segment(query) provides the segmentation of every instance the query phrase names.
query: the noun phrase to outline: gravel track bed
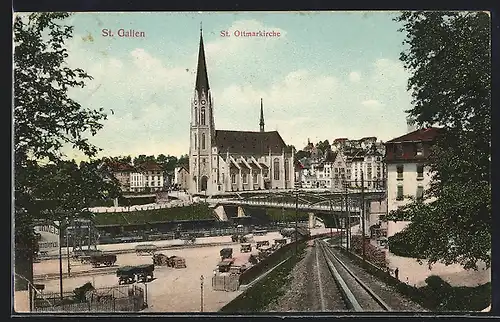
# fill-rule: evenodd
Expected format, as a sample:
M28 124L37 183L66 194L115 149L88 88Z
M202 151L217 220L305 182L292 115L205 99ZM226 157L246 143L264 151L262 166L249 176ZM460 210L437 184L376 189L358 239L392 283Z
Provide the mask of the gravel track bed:
M310 312L333 311L347 311L333 278L330 273L322 255L318 247L308 247L305 251L305 256L293 269L290 275L290 282L283 286L284 290L284 294L274 302L269 305L266 311L271 312ZM318 268L317 262L321 263ZM318 262L316 257L318 255Z
M346 306L341 293L338 286L335 281L334 278L329 269L325 258L320 249L319 245L316 243L315 249L318 254L320 272L321 274L321 280L323 287L322 287L326 304L326 308L325 311L344 312L349 311Z
M334 266L349 288L358 301L364 312L365 311L369 311L373 312L378 311L385 311L366 291L342 266L339 262L330 256L330 259ZM332 249L327 246L324 247Z
M387 284L364 270L355 263L347 256L340 251L334 248L331 249L337 257L363 282L369 287L386 303L390 306L393 311L401 311L424 312L427 310L398 292L395 288Z

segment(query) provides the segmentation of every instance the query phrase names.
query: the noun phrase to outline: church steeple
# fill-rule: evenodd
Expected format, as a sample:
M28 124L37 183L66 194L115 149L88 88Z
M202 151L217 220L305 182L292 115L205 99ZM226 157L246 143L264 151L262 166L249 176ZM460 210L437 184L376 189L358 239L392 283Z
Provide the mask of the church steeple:
M197 73L195 89L200 93L202 92L200 91L208 91L209 89L208 77L205 58L203 39L201 25L200 26L200 38L199 51L198 60Z
M260 128L260 132L264 132L264 123L263 106L263 102L261 97L260 117L260 124L259 122Z

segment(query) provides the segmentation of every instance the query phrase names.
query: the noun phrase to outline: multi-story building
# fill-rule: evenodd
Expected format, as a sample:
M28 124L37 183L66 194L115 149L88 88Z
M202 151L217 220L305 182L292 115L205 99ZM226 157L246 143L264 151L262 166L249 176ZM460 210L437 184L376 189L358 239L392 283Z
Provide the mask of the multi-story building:
M431 175L429 167L427 163L431 147L436 138L439 133L439 128L432 128L419 129L388 141L385 144L386 150L385 161L387 168L387 206L389 212L395 210L409 202L411 199L407 197L423 198L424 192L429 186ZM391 236L405 228L409 222L388 222L387 235Z
M120 183L122 191L127 192L150 192L162 190L164 185L164 174L161 168L161 166L154 162L145 162L136 166L124 163L112 163L113 173Z
M176 167L174 171L174 178L173 182L176 187L182 190L186 190L189 189L189 173L188 168L184 166L179 166L181 167Z

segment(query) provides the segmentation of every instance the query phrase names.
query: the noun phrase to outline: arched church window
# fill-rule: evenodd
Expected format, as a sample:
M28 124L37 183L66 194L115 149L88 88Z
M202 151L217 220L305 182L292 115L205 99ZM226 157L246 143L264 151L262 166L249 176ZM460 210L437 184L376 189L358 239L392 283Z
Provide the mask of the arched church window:
M204 149L206 148L205 138L206 139L205 133L202 133L201 138L201 148Z
M206 121L205 123L205 109L203 106L201 109L201 125L205 125Z
M278 157L274 159L273 168L273 174L274 180L279 180L280 168L279 170L280 164Z
M198 123L198 109L196 106L194 110L195 118L195 125L199 124Z
M194 137L194 148L197 149L197 135L195 132Z

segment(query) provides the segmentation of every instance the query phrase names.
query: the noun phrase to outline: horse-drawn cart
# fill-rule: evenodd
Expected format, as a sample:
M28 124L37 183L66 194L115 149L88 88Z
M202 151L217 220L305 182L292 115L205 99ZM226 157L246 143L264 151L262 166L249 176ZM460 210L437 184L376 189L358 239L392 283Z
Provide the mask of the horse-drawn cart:
M142 245L137 245L135 248L136 254L139 256L149 255L153 255L157 250L158 248L156 245L152 244L140 244Z
M114 254L99 254L97 255L91 255L89 260L92 267L96 268L101 266L102 265L107 266L111 266L115 264L117 260L117 256Z
M120 267L117 271L117 276L119 279L119 284L130 284L136 282L146 282L151 281L154 277L153 273L154 269L154 264L142 264L144 265L132 266L126 266Z

